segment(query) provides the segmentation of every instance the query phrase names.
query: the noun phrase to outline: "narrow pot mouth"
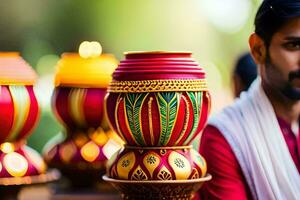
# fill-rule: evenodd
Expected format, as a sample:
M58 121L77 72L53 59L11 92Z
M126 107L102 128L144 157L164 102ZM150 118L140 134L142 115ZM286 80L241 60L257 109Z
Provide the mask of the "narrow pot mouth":
M130 55L143 55L158 54L187 54L189 55L193 53L190 51L126 51L128 52L124 52L124 54L125 56Z
M193 58L191 52L187 51L134 51L130 52L124 52L125 58L119 64L117 68L113 74L113 80L117 81L136 80L157 80L180 79L205 79L205 72Z
M192 59L192 52L186 51L131 51L127 52L124 52L125 59L124 62L129 61L139 62L141 60L147 60L152 61L159 60L186 59Z

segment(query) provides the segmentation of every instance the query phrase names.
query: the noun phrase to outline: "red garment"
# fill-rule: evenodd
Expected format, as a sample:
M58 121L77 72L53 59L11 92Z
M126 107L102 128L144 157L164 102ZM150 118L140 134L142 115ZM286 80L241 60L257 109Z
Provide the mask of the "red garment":
M200 195L202 200L211 199L228 199L235 200L252 199L251 193L244 176L239 164L230 146L218 129L209 125L204 129L203 133L200 146L200 154L206 159L207 163L208 171L213 177L213 179L205 184L203 186L200 190ZM299 172L300 172L300 153L299 149L300 145L300 139L296 137L293 133L290 125L281 119L278 118L278 121L288 148Z

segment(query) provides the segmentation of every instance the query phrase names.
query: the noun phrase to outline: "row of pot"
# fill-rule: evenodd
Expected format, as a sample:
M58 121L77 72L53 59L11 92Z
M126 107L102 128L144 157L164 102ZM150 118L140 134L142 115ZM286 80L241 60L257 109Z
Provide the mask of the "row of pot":
M64 126L67 137L58 143L50 142L46 145L45 154L45 159L50 166L58 168L72 180L73 184L78 185L97 180L104 169L104 165L109 157L105 179L111 182L123 192L123 197L137 198L144 196L147 192L139 190L143 193L135 192L135 197L130 192L128 184L152 184L154 191L156 183L160 187L171 180L175 184L186 180L185 184L192 184L192 189L188 195L184 188L173 197L190 197L195 184L200 185L210 177L206 174L206 164L204 158L190 146L192 141L198 136L205 125L210 108L210 97L208 91L204 72L193 59L190 52L133 52L125 54L125 59L119 63L118 67L115 59L109 55L83 57L77 54L64 54L58 63L55 78L55 88L52 98L52 107L58 119ZM0 71L1 90L0 97L0 127L0 178L31 176L46 173L46 164L36 153L24 146L26 137L30 134L38 119L39 107L33 91L33 84L37 77L33 70L18 54L2 53L0 57L0 65L3 66ZM112 131L118 134L122 141L114 135ZM9 167L16 163L19 168ZM124 147L120 148L122 143L126 143ZM124 185L128 186L124 191Z

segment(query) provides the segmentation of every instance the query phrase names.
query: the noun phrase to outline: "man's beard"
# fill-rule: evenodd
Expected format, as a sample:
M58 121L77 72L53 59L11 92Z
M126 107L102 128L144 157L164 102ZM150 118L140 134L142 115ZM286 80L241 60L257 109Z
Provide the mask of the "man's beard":
M297 71L293 71L289 72L288 77L288 81L284 81L283 86L277 89L286 97L291 100L297 101L295 100L300 100L300 87L298 90L297 88L293 86L293 80L298 79L300 78L300 70L295 70ZM266 59L266 67L270 67L277 70L279 68L274 64L273 64L270 57L269 52L267 52Z
M300 100L300 89L295 88L292 84L292 81L297 78L300 78L300 71L298 70L299 71L294 71L289 73L289 79L287 83L283 89L281 91L285 96L292 100Z

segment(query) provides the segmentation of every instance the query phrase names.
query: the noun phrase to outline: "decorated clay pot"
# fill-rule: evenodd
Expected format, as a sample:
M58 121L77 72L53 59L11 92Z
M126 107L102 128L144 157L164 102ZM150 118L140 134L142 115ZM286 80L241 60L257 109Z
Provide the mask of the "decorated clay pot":
M133 52L125 54L125 60L121 61L118 67L113 74L113 79L108 89L108 94L105 99L108 118L111 126L129 146L182 146L191 144L192 140L199 134L206 122L210 106L210 98L206 84L205 73L192 58L190 52Z
M206 163L202 156L197 152L190 146L180 147L133 147L127 146L118 152L110 161L108 165L108 173L109 177L116 179L133 180L141 181L154 180L179 180L198 179L203 177L206 173Z
M52 107L57 118L65 127L66 138L62 141L56 142L51 141L45 146L44 156L49 165L60 169L64 175L68 177L71 181L73 186L89 186L99 180L101 176L101 171L105 172L106 161L113 153L119 149L121 145L108 135L109 130L104 113L104 99L109 81L111 80L111 74L117 64L117 62L112 55L101 55L90 57L83 57L76 53L65 53L57 65L57 70L55 76L55 87L52 98Z
M87 133L90 128L95 130L100 126L106 130L108 128L105 122L104 113L104 99L109 81L111 80L111 74L117 64L117 62L113 56L108 54L104 54L100 56L84 58L75 53L64 53L57 65L57 70L55 76L55 89L52 98L52 107L57 117L67 130L67 134L75 133L79 130Z
M34 95L33 85L37 77L35 73L29 65L20 57L18 53L0 53L0 111L0 143L7 142L12 142L19 141L25 139L30 134L37 123L39 115L39 108L35 94Z
M7 178L11 178L10 182L14 183L16 177L35 176L45 173L47 168L44 162L37 152L26 146L26 138L32 131L35 127L37 123L39 115L39 106L33 89L33 85L37 77L37 76L33 70L22 58L18 53L4 53L0 53L0 179Z

